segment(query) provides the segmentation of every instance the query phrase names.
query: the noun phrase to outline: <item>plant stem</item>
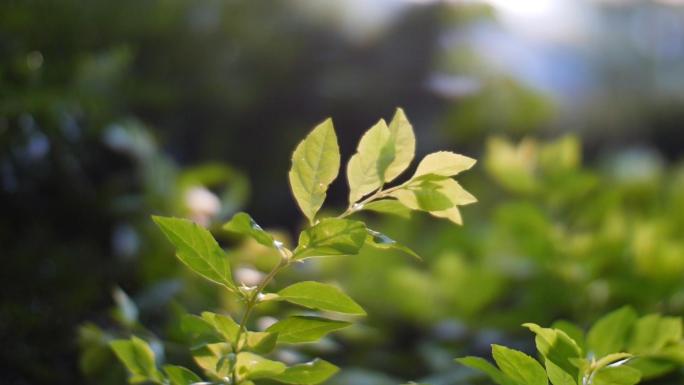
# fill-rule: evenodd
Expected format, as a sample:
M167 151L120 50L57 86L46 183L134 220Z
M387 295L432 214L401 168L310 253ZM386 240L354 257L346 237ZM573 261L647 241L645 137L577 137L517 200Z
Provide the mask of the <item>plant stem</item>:
M241 319L236 337L233 346L233 351L236 356L241 351L243 347L240 343L242 336L246 331L246 325L253 310L258 303L258 299L259 295L273 279L277 274L281 270L290 265L290 261L282 258L280 261L251 293L251 295L246 300L245 310ZM237 375L235 366L233 366L231 376L231 384L237 385Z
M355 209L354 207L359 205L363 207L365 204L369 203L374 200L383 198L387 197L390 193L406 186L410 181L410 180L399 185L389 188L386 190L382 190L383 186L382 186L371 195L367 197L367 198L349 205L349 207L341 214L336 218L344 218L360 210L361 209Z

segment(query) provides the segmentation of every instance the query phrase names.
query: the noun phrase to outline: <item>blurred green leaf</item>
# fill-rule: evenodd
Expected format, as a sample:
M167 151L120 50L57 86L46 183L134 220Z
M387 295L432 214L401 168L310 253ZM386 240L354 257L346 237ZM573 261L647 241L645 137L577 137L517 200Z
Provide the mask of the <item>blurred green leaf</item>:
M637 318L636 312L630 306L625 306L610 313L596 322L589 331L587 335L587 350L596 357L602 357L612 353L619 352L625 347L627 340L628 334Z
M148 344L143 340L134 336L128 340L114 340L109 343L111 347L119 359L127 368L131 376L129 379L130 383L140 383L148 381L158 383L162 382L163 377L156 367L154 353Z
M374 230L367 229L368 234L368 238L367 243L371 246L380 249L395 249L402 252L414 257L419 260L423 260L419 255L409 248L403 245L392 239L386 235Z
M501 385L518 385L515 381L506 376L503 372L486 360L482 358L478 357L469 356L457 359L456 361L466 366L483 372L489 376L496 384Z
M166 373L171 384L172 385L190 385L194 383L200 382L203 380L190 370L181 366L171 365L165 365L163 368L165 373Z

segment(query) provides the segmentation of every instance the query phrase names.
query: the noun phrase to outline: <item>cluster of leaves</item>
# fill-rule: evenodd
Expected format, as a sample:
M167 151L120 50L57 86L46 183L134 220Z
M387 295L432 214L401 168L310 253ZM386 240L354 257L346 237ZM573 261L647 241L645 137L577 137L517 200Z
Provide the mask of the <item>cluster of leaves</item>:
M335 286L313 281L297 282L276 292L266 292L269 284L282 270L297 262L316 257L358 254L364 245L381 249L393 248L417 256L414 252L383 234L367 227L364 222L346 218L362 210L366 210L403 215L407 210L420 210L461 224L461 218L458 206L475 202L475 198L461 187L452 177L474 165L474 159L449 152L438 152L428 155L421 161L412 177L397 186L385 188L385 184L392 181L409 167L415 152L415 139L412 127L402 110L398 109L389 125L382 119L362 136L357 151L346 166L350 190L349 207L337 217L316 218L323 205L328 187L337 176L340 168L340 156L336 135L330 118L319 125L297 146L293 154L289 180L294 197L310 225L300 233L297 247L288 248L260 226L246 213L238 213L222 227L228 231L250 237L263 246L274 249L280 256L280 262L255 287L235 282L230 262L225 252L208 230L187 219L160 217L152 218L175 248L178 259L200 276L225 288L243 303L244 310L239 322L229 315L205 312L198 316L188 315L182 319L182 328L192 339L191 351L196 363L210 380L217 383L252 384L254 380L269 379L285 383L305 385L321 383L337 372L337 366L320 359L288 367L285 363L265 357L278 346L314 342L329 333L351 325L347 319L330 318L331 313L348 317L365 315L365 311L353 300ZM162 384L185 385L201 381L199 376L187 368L165 364L160 371L153 349L143 340L135 336L129 339L111 341L111 347L130 373L130 383L150 382ZM264 302L284 301L321 313L289 316L278 321L262 331L247 330L253 309Z
M497 385L546 385L550 382L554 385L631 385L663 375L684 363L684 341L682 337L682 320L678 317L665 317L658 314L647 315L640 318L631 307L624 307L610 313L595 323L585 335L579 327L566 321L559 321L549 329L530 323L523 325L536 335L535 342L542 363L522 352L499 345L492 345L492 354L498 368L480 357L467 357L456 360L462 364L486 373Z

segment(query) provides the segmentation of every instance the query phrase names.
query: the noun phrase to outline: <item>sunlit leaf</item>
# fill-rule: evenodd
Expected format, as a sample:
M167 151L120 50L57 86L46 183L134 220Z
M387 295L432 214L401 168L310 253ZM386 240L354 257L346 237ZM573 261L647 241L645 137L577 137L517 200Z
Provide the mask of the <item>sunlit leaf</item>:
M393 180L408 168L415 155L415 137L411 123L408 120L402 108L397 108L394 116L389 125L391 137L389 146L392 146L394 155L393 159L387 167L385 171L385 182L389 182Z
M286 369L286 365L281 362L270 360L256 354L249 352L242 352L237 355L237 357L235 365L237 373L241 379L255 379L269 377L283 373Z
M278 292L280 298L289 302L297 304L305 307L327 311L356 315L366 315L365 311L352 299L339 289L330 285L312 281L304 281L292 285L285 288Z
M231 290L236 290L232 277L229 262L225 253L213 237L209 231L193 222L185 219L161 217L156 216L152 218L176 248L176 256L189 268L209 280L222 285Z
M476 160L456 153L445 151L441 151L432 153L424 157L419 164L412 178L416 178L422 176L431 174L448 177L456 175L463 171L470 169L476 162Z
M212 326L218 332L222 335L227 342L234 342L237 336L239 330L239 326L230 316L224 315L208 312L202 312L202 319Z
M316 126L313 130L296 148L292 156L292 166L289 173L289 181L294 196L300 208L304 214L312 223L316 214L322 206L325 200L328 187L338 174L340 166L340 155L336 136L331 118Z
M329 333L352 325L348 322L340 321L310 316L292 316L279 321L268 328L266 331L278 333L278 343L299 343L314 342Z
M283 372L275 376L269 377L280 382L295 385L317 385L327 380L339 371L338 367L322 359L316 359L309 362L296 365L288 368Z
M515 350L499 345L492 345L492 349L493 357L501 371L507 376L519 384L530 385L548 385L546 373L544 369L538 361L531 357L519 351Z
M373 201L366 204L362 207L363 209L385 214L392 214L406 219L410 218L411 213L411 209L410 209L397 200L393 199L380 199L382 200Z
M299 244L293 254L296 259L319 256L350 255L357 254L365 242L366 234L365 225L361 222L347 219L329 218L325 218L315 225L301 232L299 239Z
M148 381L153 382L160 383L163 377L156 367L155 360L155 356L153 351L145 341L137 337L133 336L130 340L115 340L110 342L110 346L118 358L126 367L130 375L129 381L132 383L140 383Z
M347 177L350 189L349 200L350 204L356 202L364 196L382 186L386 169L394 158L394 148L390 141L390 131L384 120L380 120L364 134L360 141L356 152L350 159L347 166Z

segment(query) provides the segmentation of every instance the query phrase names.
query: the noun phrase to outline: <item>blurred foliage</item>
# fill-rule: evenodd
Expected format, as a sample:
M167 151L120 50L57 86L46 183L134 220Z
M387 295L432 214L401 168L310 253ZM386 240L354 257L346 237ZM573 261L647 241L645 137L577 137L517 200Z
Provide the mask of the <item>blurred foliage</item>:
M310 124L329 114L335 116L337 126L354 138L379 114L386 115L399 104L416 113L428 147L453 147L475 156L488 135L508 135L516 139L494 136L487 141L485 157L466 181L482 202L463 211L468 227L429 223L421 216L375 221L391 236L414 246L427 261L421 265L385 251L293 269L291 278L333 276L370 312L368 324L311 350L349 368L330 383L381 384L422 377L433 384L466 383L467 374L454 366L452 357L467 354L485 355L490 343L503 341L532 350L517 328L522 321L545 324L562 317L586 326L608 310L628 302L641 311L681 314L684 306L683 270L684 168L649 150L617 150L641 137L657 144L672 161L681 154L680 101L672 99L643 102L643 93L607 87L620 95L588 100L593 112L581 129L589 161L583 166L579 139L568 137L548 142L522 137L547 135L558 107L546 97L516 80L485 67L471 46L443 44L445 36L493 17L489 7L430 5L403 10L380 34L355 41L343 35L326 18L308 16L302 5L275 1L74 1L47 2L8 0L0 3L0 240L5 261L0 273L3 300L0 304L0 383L82 383L76 351L82 349L81 367L93 383L121 383L107 351L87 353L112 337L144 332L166 342L166 355L188 359L173 343L182 337L170 326L181 313L211 306L226 310L236 305L171 264L169 249L148 221L151 213L191 216L198 220L220 219L249 203L263 223L278 224L280 237L287 244L296 208L282 191L290 148ZM139 308L138 325L101 315L111 304L108 294L117 284L131 293ZM275 256L247 241L232 256L246 268L267 269ZM614 101L629 95L631 109L616 109ZM81 330L78 347L74 342L76 325L87 320L94 322ZM342 153L352 153L355 143L341 139ZM629 72L612 80L628 86ZM342 188L330 198L344 202ZM601 145L616 149L602 157ZM600 141L610 130L614 143ZM641 71L649 83L652 71ZM225 244L240 241L226 235Z

